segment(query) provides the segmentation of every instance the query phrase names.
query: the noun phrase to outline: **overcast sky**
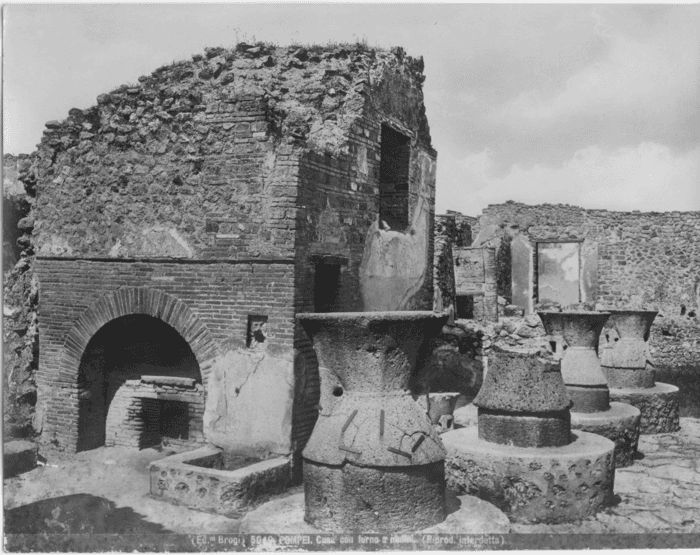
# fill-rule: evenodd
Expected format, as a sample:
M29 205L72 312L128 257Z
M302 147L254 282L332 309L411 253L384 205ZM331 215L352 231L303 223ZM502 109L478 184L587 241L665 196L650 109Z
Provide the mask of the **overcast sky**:
M535 5L465 4L431 5L312 4L84 5L11 5L4 8L3 81L4 153L33 152L47 120L64 119L71 107L86 108L96 103L97 96L164 65L202 52L205 46L233 46L237 41L258 39L279 44L366 40L370 46L403 46L410 56L425 56L425 100L434 146L438 150L437 212L453 209L476 216L487 204L512 200L530 203L562 203L615 210L700 210L700 5Z

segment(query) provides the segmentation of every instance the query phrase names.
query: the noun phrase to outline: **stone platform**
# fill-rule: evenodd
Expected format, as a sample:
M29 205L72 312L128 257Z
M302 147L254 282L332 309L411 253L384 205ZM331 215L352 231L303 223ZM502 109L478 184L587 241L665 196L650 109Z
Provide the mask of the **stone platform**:
M510 523L506 515L490 503L469 495L456 496L450 492L446 492L447 518L442 522L425 529L410 531L414 533L427 533L492 534L509 533ZM300 493L271 501L244 516L240 523L239 533L251 534L316 534L325 532L308 524L304 519L304 494Z
M611 440L595 434L580 431L572 432L574 440L571 444L559 447L520 447L490 443L480 439L476 426L444 433L441 438L448 453L445 463L445 471L448 487L456 492L474 495L495 505L509 515L510 521L525 523L549 523L568 522L589 517L612 502L614 479L614 444Z
M676 432L680 429L679 418L679 388L673 385L657 382L655 386L651 388L610 389L610 400L631 405L639 409L641 413L640 434L650 434Z
M638 408L624 403L612 402L608 411L588 413L571 412L571 429L598 434L611 440L615 443L615 468L621 468L633 464L640 434L640 420L641 414Z

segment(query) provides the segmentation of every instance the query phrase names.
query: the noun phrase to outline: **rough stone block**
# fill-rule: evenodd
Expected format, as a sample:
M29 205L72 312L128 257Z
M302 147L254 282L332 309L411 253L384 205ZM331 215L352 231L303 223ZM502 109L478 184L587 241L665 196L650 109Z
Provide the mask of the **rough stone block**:
M563 382L559 363L547 352L534 349L507 348L495 346L490 360L489 369L480 392L474 400L474 404L480 408L513 413L522 412L531 413L561 411L570 408L571 401Z
M475 497L464 495L458 496L446 491L446 506L449 514L443 522L420 530L410 530L414 533L437 534L501 534L508 533L511 527L508 517L493 505ZM314 534L321 531L304 520L304 494L300 493L271 501L247 514L241 519L239 532L247 534ZM338 548L337 544L329 547Z

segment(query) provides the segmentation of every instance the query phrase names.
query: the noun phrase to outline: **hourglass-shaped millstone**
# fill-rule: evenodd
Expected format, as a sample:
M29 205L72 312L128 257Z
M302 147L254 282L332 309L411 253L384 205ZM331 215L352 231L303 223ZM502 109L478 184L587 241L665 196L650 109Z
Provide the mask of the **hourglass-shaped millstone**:
M609 309L611 315L607 323L617 334L617 338L610 338L611 333L606 334L607 348L602 349L601 364L610 388L652 388L655 383L653 367L647 365L647 342L650 330L658 311L648 310L625 310Z
M574 403L571 410L575 412L595 412L609 410L609 391L607 381L602 371L597 352L600 334L610 314L606 312L580 311L574 312L546 312L538 312L546 330L559 330L567 346L563 355L561 365L562 376Z
M674 385L656 382L654 370L647 360L647 342L651 326L657 313L656 311L610 309L611 316L608 322L613 329L606 336L606 348L602 349L601 366L609 382L611 400L621 403L626 403L635 407L641 412L640 430L641 434L649 434L675 432L679 429L679 389Z
M547 351L538 352L495 346L484 384L473 403L478 407L478 436L486 441L523 447L547 447L567 445L570 441L570 409L572 402L562 379L559 362Z
M371 313L330 313L300 314L296 317L313 341L319 362L321 381L321 400L318 419L304 451L305 520L319 529L336 532L385 532L418 530L445 520L444 448L425 411L414 399L409 390L409 380L416 364L417 353L423 342L439 333L448 317L430 312L375 312Z

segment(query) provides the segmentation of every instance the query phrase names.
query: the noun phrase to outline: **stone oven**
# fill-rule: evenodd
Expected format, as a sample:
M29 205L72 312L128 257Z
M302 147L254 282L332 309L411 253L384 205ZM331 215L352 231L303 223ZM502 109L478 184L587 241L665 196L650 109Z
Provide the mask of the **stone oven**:
M315 424L319 394L318 364L309 340L294 319L297 312L432 310L433 223L436 161L423 102L423 61L406 55L400 47L385 52L360 45L326 48L274 47L263 44L208 49L189 60L168 65L99 97L95 107L71 110L66 120L50 122L23 178L37 187L33 239L40 290L40 343L37 419L45 443L69 452L114 444L140 447L159 442L212 443L228 452L259 457L299 453Z

